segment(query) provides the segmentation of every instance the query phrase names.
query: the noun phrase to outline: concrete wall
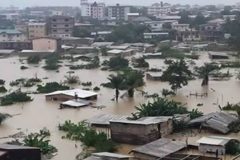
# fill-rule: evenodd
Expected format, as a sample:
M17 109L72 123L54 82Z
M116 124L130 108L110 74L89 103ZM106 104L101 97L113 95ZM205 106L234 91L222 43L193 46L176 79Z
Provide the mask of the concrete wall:
M39 38L41 39L35 39L32 41L33 45L33 50L39 51L43 51L52 50L57 51L58 49L58 41L55 39L43 38Z
M42 24L42 25L35 24L37 25L32 24L28 26L28 35L30 39L35 38L45 37L47 34L47 32L46 25Z

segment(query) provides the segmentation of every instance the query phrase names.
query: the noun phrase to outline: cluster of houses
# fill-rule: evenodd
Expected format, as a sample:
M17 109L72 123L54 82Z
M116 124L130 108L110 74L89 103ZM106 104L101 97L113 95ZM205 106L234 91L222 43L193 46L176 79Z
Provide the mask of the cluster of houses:
M9 54L13 52L13 50L25 53L48 53L59 52L65 49L73 47L79 50L89 50L93 51L95 48L91 45L96 40L105 41L105 37L113 32L113 28L121 24L131 23L144 25L148 27L148 31L143 32L143 36L146 41L157 40L174 40L181 42L205 41L210 42L220 41L229 38L231 35L223 31L223 25L229 20L234 20L237 15L221 15L223 8L219 8L215 11L209 11L206 6L205 10L201 7L201 12L204 17L210 20L198 27L193 27L189 24L181 22L181 18L180 14L182 10L188 11L192 14L187 15L189 19L193 19L198 16L192 9L200 10L198 5L193 7L194 8L178 5L172 5L162 2L153 4L147 8L147 12L144 14L139 12L133 11L132 6L123 6L119 4L112 6L106 6L105 3L101 3L95 2L91 3L86 0L81 0L80 11L70 7L31 7L27 10L20 10L14 7L0 10L0 20L9 20L14 22L14 28L0 29L0 54ZM133 51L125 48L113 48L109 52L109 54L131 54ZM76 29L78 31L91 31L89 35L82 38L74 37ZM239 7L235 5L234 11L238 11ZM81 13L81 21L79 20L78 13Z
M112 155L108 153L94 154L86 160L105 159L116 159L153 160L161 159L168 160L172 159L181 160L185 159L194 160L205 160L224 159L229 145L234 142L240 143L238 139L221 136L213 136L203 137L194 142L189 142L187 138L186 141L181 141L168 138L169 135L173 133L173 121L182 120L181 114L171 117L167 116L151 117L144 117L137 120L129 120L127 116L101 114L87 120L87 121L92 128L99 132L103 132L107 134L109 138L116 142L126 144L138 145L140 147L133 148L130 153L131 156L127 155ZM212 113L193 120L189 121L190 118L183 118L191 125L204 127L218 132L224 134L229 133L231 129L230 125L238 121L237 117L228 113L222 112L215 112L217 113Z

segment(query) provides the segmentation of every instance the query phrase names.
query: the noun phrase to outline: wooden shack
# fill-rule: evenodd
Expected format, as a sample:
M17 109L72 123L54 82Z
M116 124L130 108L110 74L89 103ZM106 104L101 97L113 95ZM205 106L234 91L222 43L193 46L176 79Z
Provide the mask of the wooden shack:
M23 146L14 145L4 144L0 144L0 160L41 160L41 152L39 148ZM4 158L8 157L7 158L7 159Z
M133 144L140 145L148 143L154 141L171 133L172 133L173 127L172 117L166 117L162 116L160 117L144 117L137 120L129 120L125 119L110 120L110 124L111 138L114 141L121 143Z

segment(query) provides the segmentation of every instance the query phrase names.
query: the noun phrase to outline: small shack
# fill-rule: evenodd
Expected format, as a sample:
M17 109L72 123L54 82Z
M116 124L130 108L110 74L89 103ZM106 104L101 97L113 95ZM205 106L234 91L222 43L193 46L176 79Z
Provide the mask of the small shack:
M98 153L94 153L89 157L83 160L130 160L130 158L133 158L131 156L127 155L113 153L105 152L102 152Z
M200 117L192 120L189 123L190 125L195 126L200 126L212 129L216 131L220 132L224 134L226 134L231 131L231 125L239 121L238 117L236 117L230 114L231 113L221 112L217 112L213 113L210 113L206 115Z
M213 60L220 59L229 59L229 57L226 53L220 52L209 52L209 58Z
M47 100L62 101L66 101L75 99L88 100L96 100L98 94L94 92L84 90L80 89L72 89L74 90L70 90L56 91L45 95L46 99Z
M14 145L4 144L0 144L0 160L41 160L41 152L39 148L23 146ZM6 157L7 157L7 159L3 159Z
M173 124L172 117L165 116L161 116L159 117L144 117L137 120L130 120L124 119L110 120L110 124L111 138L114 141L121 143L133 144L140 145L148 143L163 137L172 133L173 129Z
M91 104L89 101L79 100L68 100L70 101L62 102L60 105L60 109L67 108L79 108L83 107L88 106Z
M199 151L203 153L215 153L217 157L220 156L225 155L226 153L228 143L229 144L234 141L239 141L232 138L226 137L208 136L210 137L203 137L196 142L199 144Z
M162 58L162 53L160 52L158 53L147 53L143 54L143 57L147 59L153 59L158 58Z
M157 81L161 81L162 77L162 73L160 72L149 72L145 74L147 75L146 76L147 80Z
M169 155L170 155L186 148L186 144L184 142L178 141L173 141L170 139L162 138L160 139L155 141L147 144L143 146L135 148L130 152L134 154L132 155L138 160L150 160L163 159ZM173 156L172 158L174 158Z

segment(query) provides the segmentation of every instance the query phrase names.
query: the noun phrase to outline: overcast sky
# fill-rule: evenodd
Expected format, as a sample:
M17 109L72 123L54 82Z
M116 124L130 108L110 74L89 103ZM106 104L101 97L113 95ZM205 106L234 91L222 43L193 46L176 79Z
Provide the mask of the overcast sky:
M49 6L47 5L56 6L79 6L80 2L80 0L0 0L0 7L4 7L9 6L11 5L20 7L33 6ZM182 4L198 4L202 5L211 4L226 4L228 5L237 3L240 0L167 0L162 2L167 2L173 4L179 3ZM106 2L104 3L111 4L117 4L115 3L134 5L149 5L154 2L158 2L162 0L95 0L97 1ZM94 0L89 0L92 1Z

